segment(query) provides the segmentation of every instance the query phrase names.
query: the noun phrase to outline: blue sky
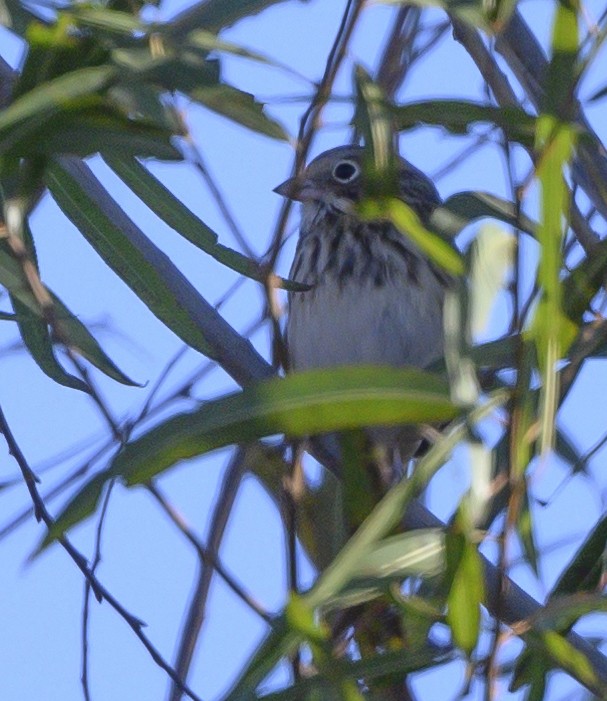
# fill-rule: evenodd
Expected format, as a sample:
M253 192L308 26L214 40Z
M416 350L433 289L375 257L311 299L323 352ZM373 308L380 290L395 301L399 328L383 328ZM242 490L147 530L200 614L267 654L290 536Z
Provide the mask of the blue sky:
M44 533L31 517L17 530L0 541L0 618L4 630L0 644L0 688L5 699L80 699L80 627L84 581L63 550L55 545L32 563L25 562ZM96 381L116 417L136 414L152 385L181 344L102 262L47 196L32 219L44 281L93 329L107 352L127 374L148 387L127 389L99 376ZM105 585L130 611L148 623L147 633L167 659L173 660L182 617L195 577L196 555L144 490L115 488L103 534L103 561L98 574ZM23 352L13 351L14 329L6 323L0 325L1 403L18 440L35 470L75 444L88 443L92 448L41 472L44 493L91 455L107 431L94 405L84 396L51 383ZM261 255L269 245L280 200L271 190L289 174L293 156L290 145L261 137L183 101L183 112L194 139L252 248ZM222 561L268 612L278 611L285 599L284 543L275 508L256 482L249 477L241 489L222 548ZM345 3L287 2L234 26L223 37L288 63L313 82L319 79ZM114 701L164 698L168 681L121 619L105 604L92 603L90 649L92 699ZM215 699L226 689L265 629L258 619L216 577L208 609L209 615L189 682L203 699ZM540 598L603 510L604 482L573 478L536 516L537 538L543 546L560 544L542 559L543 589L521 568L516 575ZM93 161L94 170L129 214L211 302L220 299L238 277L194 249L149 212L101 162ZM400 97L404 100L451 96L482 99L482 83L470 59L449 33L407 81ZM160 486L195 531L204 537L229 452L223 452L179 466L160 479ZM226 56L224 78L268 101L268 110L294 135L306 100L285 102L283 97L309 97L312 86L274 69ZM575 427L574 441L581 449L591 446L604 432L604 409L595 403L607 393L607 376L601 362L593 361L584 370L575 393L563 408L561 425ZM191 165L155 164L150 167L194 211L221 235L221 243L238 247L210 195ZM506 195L505 169L497 147L484 147L436 183L443 197L460 190L480 189ZM395 9L373 4L365 11L335 92L350 95L353 62L373 68ZM402 137L401 153L431 176L464 147L466 139L448 137L440 130L420 129ZM468 482L467 456L462 450L442 473L430 496L431 504L443 515ZM248 280L229 299L221 311L237 329L245 330L264 308L261 290ZM343 102L329 107L312 153L347 142L351 107ZM463 665L451 665L436 676L418 679L422 699L455 699L463 679ZM533 488L537 495L549 499L568 472L556 459L536 466ZM21 485L1 492L3 524L28 506L26 489ZM551 3L538 0L522 7L544 41L549 34ZM215 397L234 385L221 371L214 370L196 388L198 398ZM191 350L168 380L166 389L206 361ZM95 521L91 520L70 534L84 553L93 551ZM599 86L607 67L604 50L583 93ZM17 469L1 443L2 481L17 477ZM16 62L18 49L0 29L0 55ZM607 120L600 120L600 104L588 112L604 141L607 136ZM268 357L268 330L263 328L251 337L257 348ZM291 237L279 262L279 271L286 274L296 239ZM156 19L170 18L179 6L168 2L151 15ZM561 698L574 685L562 680L553 698ZM587 3L589 16L599 17L601 5ZM603 450L590 466L597 471L605 457ZM502 321L496 312L490 329L496 333Z

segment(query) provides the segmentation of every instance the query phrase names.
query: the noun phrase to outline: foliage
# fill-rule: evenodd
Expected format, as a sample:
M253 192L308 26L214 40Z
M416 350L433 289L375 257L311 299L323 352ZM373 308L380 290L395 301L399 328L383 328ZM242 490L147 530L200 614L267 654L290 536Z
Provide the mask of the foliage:
M379 63L370 73L353 65L351 105L355 133L362 136L377 168L398 134L432 127L492 143L508 163L512 199L469 189L453 194L434 212L429 232L406 205L378 186L361 205L361 216L389 219L457 280L446 306L446 358L429 372L380 368L345 368L277 377L277 363L285 358L275 301L278 288L303 288L273 272L285 233L288 205L281 212L272 244L262 259L228 246L151 171L152 160L201 165L181 104L196 104L270 141L291 138L258 98L224 80L221 63L227 55L292 76L293 70L266 56L223 39L225 29L279 3L275 0L212 0L195 4L168 22L149 21L149 7L113 0L105 4L59 3L50 8L11 1L0 2L0 19L28 48L16 73L0 58L0 191L3 206L0 279L11 307L1 312L4 325L15 324L24 350L51 381L88 394L107 418L111 433L102 451L104 464L91 475L73 474L74 488L56 518L49 515L24 454L0 409L0 429L20 467L37 515L46 525L39 551L59 540L82 571L90 593L109 601L171 678L173 699L198 696L186 683L200 629L191 617L183 632L177 662L173 667L158 654L139 624L99 582L95 569L71 545L72 528L94 515L101 531L112 484L145 485L171 515L156 486L159 478L181 461L235 444L234 465L257 478L279 509L293 564L300 543L318 575L310 589L298 591L293 577L289 602L269 623L269 633L242 669L227 698L384 698L389 691L404 699L403 680L457 659L467 664L470 681L490 687L500 677L532 699L548 698L548 677L559 669L600 698L607 696L607 661L594 644L572 630L580 618L606 609L600 593L607 531L603 517L562 571L543 607L509 579L511 543L520 542L524 560L539 579L541 555L534 529L533 469L557 455L574 476L588 464L558 424L559 414L587 360L604 358L607 336L601 309L607 261L605 242L598 237L607 216L607 157L577 95L607 35L606 13L594 32L582 33L578 4L557 2L547 56L514 3L394 2L394 29ZM241 387L206 402L191 401L198 374L173 389L169 400L157 401L157 389L141 388L119 368L84 322L41 280L34 215L47 192L102 260L183 344L210 359ZM125 212L83 159L100 157L128 189L189 244L229 270L257 282L267 298L265 318L274 334L275 359L269 364ZM405 423L442 425L412 474L376 500L355 479L363 460L358 449L362 426ZM469 55L488 89L486 102L463 99L404 100L398 88L449 27ZM310 96L297 141L296 168L305 160L365 3L348 2L323 79ZM445 524L417 501L458 448L469 455L470 486ZM197 545L207 584L215 570L238 592L218 559L221 536L241 481L225 479L209 551ZM142 410L118 421L99 395L90 366L135 393L149 392ZM289 440L346 429L343 466L330 438L314 439L309 451L324 467L320 483L307 482ZM508 300L510 316L499 337L474 345L496 300ZM266 693L262 683L284 659L291 662L292 679L283 690ZM525 643L508 666L499 656L501 631L505 626ZM391 614L403 635L394 636L371 619L374 611ZM473 242L460 254L451 241L480 220ZM530 214L526 194L531 182L539 189L539 213ZM449 630L449 644L438 645L431 636L434 625ZM536 266L524 259L527 250L537 251ZM594 103L606 100L604 87L593 94ZM491 559L486 546L495 536L498 544ZM516 178L515 157L528 173ZM486 427L498 418L497 435ZM443 12L426 15L429 4ZM198 542L182 525L183 536Z

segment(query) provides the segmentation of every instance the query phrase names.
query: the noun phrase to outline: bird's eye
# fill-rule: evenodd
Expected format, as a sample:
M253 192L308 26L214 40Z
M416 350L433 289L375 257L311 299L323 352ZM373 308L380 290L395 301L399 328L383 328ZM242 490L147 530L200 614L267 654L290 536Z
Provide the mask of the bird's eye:
M350 160L340 160L333 169L333 175L334 179L341 183L350 183L359 175L360 171L358 164Z

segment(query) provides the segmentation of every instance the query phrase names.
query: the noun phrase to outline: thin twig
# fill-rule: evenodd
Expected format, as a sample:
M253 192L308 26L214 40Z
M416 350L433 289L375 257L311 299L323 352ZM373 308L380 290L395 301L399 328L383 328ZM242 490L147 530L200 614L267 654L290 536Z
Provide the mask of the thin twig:
M244 471L246 452L240 447L233 456L224 476L220 494L215 504L211 524L208 545L206 549L199 547L198 539L192 539L188 530L184 530L184 524L175 523L197 549L200 561L200 571L196 585L189 604L179 642L175 667L181 679L187 679L195 649L200 636L206 612L209 591L214 571L225 573L219 562L219 549ZM269 618L258 605L252 605L252 600L239 588L231 588L259 615L269 623ZM172 684L170 692L170 701L179 701L182 693L178 685ZM226 583L233 581L225 578Z
M66 536L62 535L56 538L90 584L93 593L99 602L105 600L119 615L132 630L148 652L153 660L174 682L182 687L184 693L188 695L193 701L201 701L200 697L183 682L169 663L165 661L161 654L143 632L144 623L125 609L123 605L103 586L89 567L86 559L72 544ZM32 501L36 520L43 522L50 531L54 525L54 520L48 511L37 487L36 478L17 442L7 421L3 409L0 405L0 431L4 436L10 453L16 461L21 471Z

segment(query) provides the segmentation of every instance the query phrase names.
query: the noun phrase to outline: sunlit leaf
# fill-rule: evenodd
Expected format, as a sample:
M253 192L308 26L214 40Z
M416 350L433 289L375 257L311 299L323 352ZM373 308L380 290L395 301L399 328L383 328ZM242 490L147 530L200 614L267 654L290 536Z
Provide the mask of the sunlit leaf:
M452 632L454 643L470 657L476 646L480 632L480 606L484 599L484 583L482 562L476 546L470 539L470 534L466 532L469 527L463 523L467 518L460 507L454 529L447 533L446 545L449 592L447 600L447 620Z
M389 537L379 542L375 547L370 549L364 560L355 572L355 577L376 578L403 578L409 576L433 577L441 573L445 567L444 556L444 534L441 529L421 529Z
M480 334L485 330L496 298L499 292L503 290L507 275L512 266L515 247L515 238L497 226L486 225L481 228L472 245L471 258L471 267L469 276L470 296L470 326L473 338Z
M461 275L464 271L463 261L458 251L449 243L426 228L411 207L401 200L394 197L381 199L377 198L364 200L359 207L361 216L368 219L386 219L392 222L403 235L410 237L413 242L436 263L449 272L455 275Z
M273 379L247 387L243 391L205 404L196 411L175 416L126 446L124 451L117 457L112 468L113 474L122 476L129 485L146 481L177 462L235 442L244 442L259 437L282 434L294 437L362 426L439 421L455 417L459 411L451 404L446 383L438 377L416 370L359 366L295 373L283 379Z
M428 482L449 456L454 447L463 439L467 432L466 424L461 424L435 444L418 463L411 479L401 481L389 491L331 564L321 575L315 584L305 597L309 607L321 606L343 590L373 544L379 542L401 519L407 504ZM227 698L236 700L248 689L256 687L283 656L297 646L297 638L285 633L284 625L280 618L274 630L255 653L243 671ZM469 412L467 419L473 425L504 403L506 396L500 393L493 396L487 404Z
M541 429L541 451L545 452L554 442L554 424L558 395L557 362L575 339L577 329L563 312L562 291L560 278L562 263L563 218L567 216L569 205L569 193L564 177L563 170L573 154L575 139L573 129L568 125L557 122L550 115L542 115L538 121L537 145L543 151L537 174L541 185L541 206L542 214L538 231L538 240L541 246L541 254L538 266L538 281L542 294L541 301L536 310L532 323L531 334L536 345L542 381L540 417Z

